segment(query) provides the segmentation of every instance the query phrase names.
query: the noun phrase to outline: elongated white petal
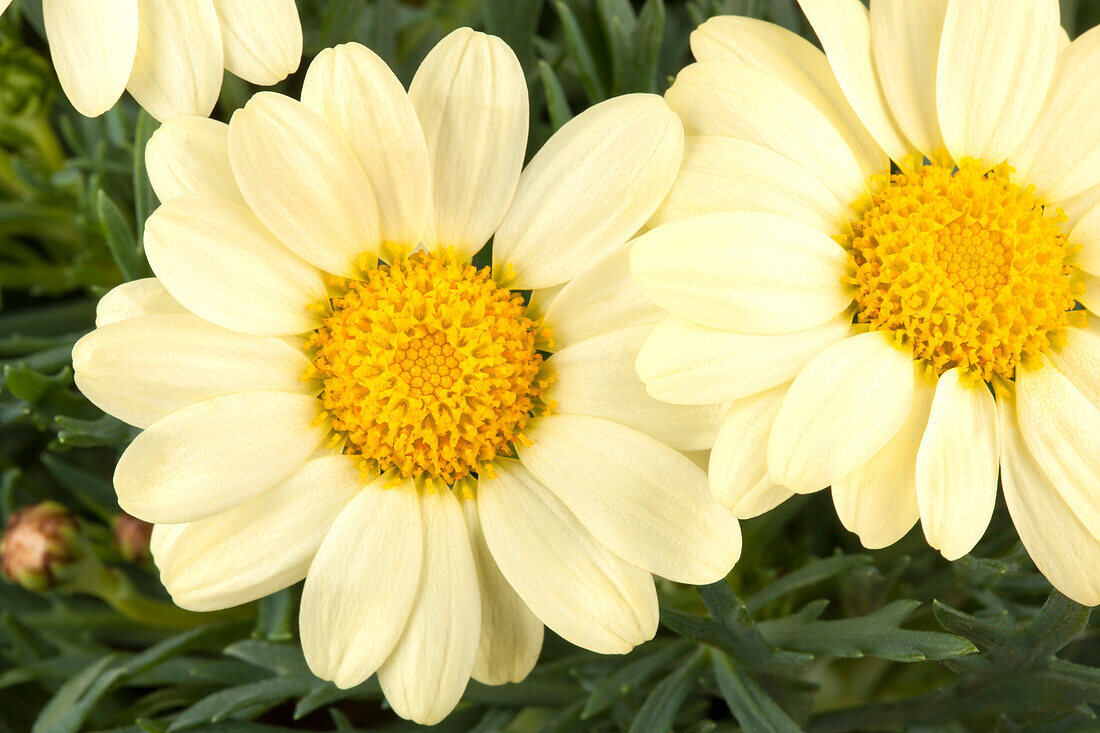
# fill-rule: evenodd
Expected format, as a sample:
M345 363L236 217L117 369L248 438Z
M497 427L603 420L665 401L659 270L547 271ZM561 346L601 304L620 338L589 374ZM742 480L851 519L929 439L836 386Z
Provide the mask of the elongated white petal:
M709 19L691 34L691 48L696 59L700 61L727 59L737 60L765 71L815 105L842 135L855 156L865 177L889 169L889 158L869 132L845 96L824 54L810 42L795 33L770 22L739 16L717 16Z
M1001 478L1006 504L1022 543L1041 572L1059 591L1081 604L1091 606L1100 605L1100 543L1066 503L1048 477L1038 465L1025 444L1017 421L1015 400L1009 391L997 384L997 397L1001 442Z
M96 327L101 328L114 323L139 316L167 313L187 313L187 310L172 297L157 278L151 277L131 281L118 285L102 297L97 305L96 314Z
M399 715L425 725L433 725L446 717L458 702L466 688L477 655L481 626L481 610L477 572L461 505L451 490L424 492L420 498L425 543L419 589L405 628L393 652L378 669L378 680L389 704Z
M534 667L542 646L544 624L533 613L503 575L488 546L482 529L477 501L464 501L463 508L476 565L481 605L481 628L477 654L471 677L484 684L495 685L522 681Z
M865 178L859 164L841 134L813 104L761 69L737 61L717 60L695 63L681 71L665 96L670 106L682 118L686 135L718 135L746 141L769 148L812 171L842 201L853 202L863 190Z
M652 576L618 557L597 540L556 496L517 462L505 459L495 463L498 476L492 480L481 478L478 485L478 510L486 542L503 575L540 620L567 641L598 653L623 654L654 635L658 622L658 604Z
M878 76L892 115L900 131L922 153L929 156L944 146L936 108L936 86L939 51L948 0L876 0L870 7L870 21L871 39Z
M423 132L415 110L401 83L382 59L369 49L357 43L349 43L322 51L311 64L302 88L302 102L320 113L347 140L369 180L378 204L382 241L402 252L411 252L420 242L430 214L431 200L431 170Z
M90 117L97 117L112 107L125 90L133 66L138 40L138 0L43 0L42 8L52 60L65 95L80 113Z
M827 235L803 223L785 217L754 212L708 214L672 222L645 233L635 241L631 254L632 273L643 292L660 306L677 315L705 325L745 333L790 333L821 325L844 311L851 301L852 289L842 283L847 257L843 249Z
M131 73L126 87L141 106L155 118L162 121L180 115L208 116L213 109L221 90L224 62L221 33L212 0L192 0L188 2L165 2L161 0L138 0L138 28L136 52ZM89 65L89 58L81 61Z
M280 81L297 69L301 61L303 46L302 28L294 0L213 0L220 25L225 68L234 74L256 85L269 86Z
M602 258L625 243L651 217L675 180L683 151L683 126L662 98L651 94L631 94L607 100L577 115L550 138L524 171L511 206L494 238L493 257L495 270L513 264L515 279L509 287L524 289L548 287L570 280L584 270L587 261Z
M276 335L300 334L316 327L317 315L307 307L325 296L322 274L282 246L248 209L223 199L204 196L188 195L175 198L159 207L146 223L145 248L152 269L173 297L197 315L226 328L253 334Z
M1093 316L1100 314L1100 277L1084 273L1083 281L1086 288L1086 292L1078 298L1079 302L1087 308Z
M812 329L786 334L745 334L704 326L671 314L652 332L638 354L636 368L649 394L660 400L676 404L711 404L740 399L792 380L817 353L847 336L851 325L850 313L846 312L836 318Z
M180 409L150 426L129 445L116 466L114 481L121 508L134 516L155 523L182 523L203 519L235 507L285 479L311 455L324 437L322 431L312 425L321 408L315 397L274 391L252 391L221 396Z
M984 382L969 383L962 379L958 369L950 369L941 376L937 385L927 425L916 459L916 489L923 531L929 544L949 560L955 560L969 552L983 535L992 516L997 491L999 443L995 400Z
M228 124L203 117L182 117L172 118L164 122L151 138L146 148L146 161L150 183L161 202L187 194L214 196L240 204L245 203L233 176L228 157Z
M848 475L872 458L901 427L909 416L913 400L914 372L911 354L895 346L887 335L880 332L868 332L842 340L814 357L794 381L775 420L769 440L768 459L769 474L772 480L799 493L810 493L824 488Z
M685 139L684 156L680 171L669 194L649 223L653 227L675 220L713 212L752 211L783 215L819 229L825 233L838 233L842 228L847 202L842 204L820 180L797 163L768 148L753 143L720 136L691 136Z
M648 323L655 323L661 319L663 311L642 293L631 275L629 257L630 247L623 247L591 265L577 277L565 284L545 309L545 323L551 330L555 345L561 348L616 329Z
M1036 462L1072 510L1095 537L1100 540L1100 494L1095 490L1100 481L1100 410L1055 367L1047 361L1042 368L1031 370L1022 369L1018 372L1016 383L1017 416L1024 441Z
M85 396L104 411L132 425L147 427L177 409L221 395L254 390L272 390L309 394L309 388L302 378L310 362L305 355L279 338L249 336L221 328L190 314L165 314L135 317L97 329L79 340L73 350L73 363L77 385Z
M676 581L696 584L712 582L725 576L740 554L740 532L736 519L711 497L705 473L681 453L633 429L599 418L575 415L555 415L533 421L527 433L533 444L519 447L519 457L525 468L557 495L594 535L620 557L650 572Z
M303 579L317 551L337 516L362 488L358 472L353 462L342 454L309 460L275 487L228 511L200 521L182 525L156 525L150 546L163 583L177 605L194 611L207 611L234 606L268 595Z
M1070 242L1081 246L1081 250L1075 254L1072 261L1076 266L1093 275L1100 274L1100 205L1096 205L1086 211L1070 232L1068 236Z
M418 492L410 479L393 488L384 488L392 478L386 474L361 490L337 517L309 568L302 596L299 623L303 653L313 673L346 689L369 678L392 652L408 622L421 577L424 541Z
M1100 342L1100 327L1094 321L1086 328L1067 328L1065 346L1052 354L1051 361L1094 406L1100 409Z
M453 247L461 258L468 258L480 249L501 223L515 193L525 153L529 123L528 94L523 72L513 51L500 39L461 27L442 40L425 58L410 85L409 96L416 109L428 148L432 183L432 214L424 242L432 250Z
M708 470L711 491L717 500L732 511L738 518L747 519L768 511L792 496L793 492L771 481L767 469L767 445L771 428L789 385L784 384L734 401L725 415L711 451Z
M234 175L252 211L281 242L304 259L334 275L353 276L360 272L362 262L374 266L380 246L379 213L366 175L344 138L316 112L294 99L270 92L261 92L231 118L229 136L229 155Z
M872 45L871 24L867 8L858 0L798 0L822 44L831 67L849 102L872 135L892 159L900 160L911 151L911 144L900 131L888 104L878 77Z
M916 463L918 450L927 425L936 388L919 377L914 380L913 403L907 420L892 438L866 463L832 485L832 497L838 516L846 529L858 535L864 547L877 549L888 546L902 538L920 518L916 487Z
M1038 116L1052 79L1059 43L1059 3L1055 0L1035 0L1006 3L1001 0L949 0L937 66L936 103L941 131L948 150L957 160L969 156L994 164L1009 158ZM1005 64L1006 57L1014 60L1012 64Z

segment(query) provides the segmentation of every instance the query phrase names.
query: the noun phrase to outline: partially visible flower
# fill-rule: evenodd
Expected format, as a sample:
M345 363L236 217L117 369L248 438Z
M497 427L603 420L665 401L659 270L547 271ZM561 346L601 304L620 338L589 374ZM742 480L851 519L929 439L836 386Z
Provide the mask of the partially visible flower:
M54 501L46 501L35 505L19 509L10 516L0 541L0 573L5 579L31 590L39 591L48 590L54 586L60 572L74 561L74 536L78 531L76 520L64 507Z
M131 562L140 563L150 558L150 543L153 525L123 512L115 516L112 526L112 537L114 545L125 559Z

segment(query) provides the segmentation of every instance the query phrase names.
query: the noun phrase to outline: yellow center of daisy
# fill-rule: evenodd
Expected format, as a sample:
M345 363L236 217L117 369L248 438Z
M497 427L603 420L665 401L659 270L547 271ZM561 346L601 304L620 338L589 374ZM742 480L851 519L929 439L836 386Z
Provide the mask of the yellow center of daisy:
M853 206L859 218L840 241L849 250L856 295L856 322L894 333L898 342L911 345L915 358L928 363L938 374L956 367L988 382L994 374L1013 379L1017 366L1036 364L1040 354L1050 353L1063 337L1082 286L1071 279L1066 260L1071 249L1061 226L1065 214L1047 210L1031 191L1013 182L1007 164L989 168L971 158L954 165L946 155L936 155L938 161L920 165L909 159L900 173L871 177L868 193Z
M453 257L420 252L403 261L372 269L365 280L340 280L325 307L321 326L308 340L314 358L307 378L320 380L324 415L331 425L334 443L358 458L363 473L395 469L404 477L420 476L452 484L482 469L499 454L510 454L547 384L539 376L542 359L535 342L548 334L524 315L524 299L493 281L489 269L456 262Z

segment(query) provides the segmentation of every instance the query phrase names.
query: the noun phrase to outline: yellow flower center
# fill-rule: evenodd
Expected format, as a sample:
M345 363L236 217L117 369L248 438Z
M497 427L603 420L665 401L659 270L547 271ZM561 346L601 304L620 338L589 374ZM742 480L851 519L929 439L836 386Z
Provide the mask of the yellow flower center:
M542 360L535 340L549 335L524 315L524 299L493 281L489 269L456 262L453 257L420 252L403 261L371 270L365 280L339 280L334 285L335 294L324 305L322 325L308 340L314 358L306 379L320 380L324 415L333 431L333 444L359 459L363 474L395 469L404 477L420 476L453 485L478 470L491 470L487 464L499 454L511 454L547 382L539 377Z
M988 382L994 374L1013 379L1018 365L1037 365L1039 355L1059 346L1065 330L1077 317L1072 312L1083 286L1072 279L1066 261L1071 249L1061 226L1065 213L1048 211L1031 190L1011 182L1012 168L1003 164L990 169L971 158L954 165L945 153L936 155L937 161L921 165L909 159L900 173L872 176L867 194L852 206L858 216L850 234L837 238L850 251L851 281L856 287L856 322L894 333L896 340L912 347L915 358L928 363L938 374L955 367Z

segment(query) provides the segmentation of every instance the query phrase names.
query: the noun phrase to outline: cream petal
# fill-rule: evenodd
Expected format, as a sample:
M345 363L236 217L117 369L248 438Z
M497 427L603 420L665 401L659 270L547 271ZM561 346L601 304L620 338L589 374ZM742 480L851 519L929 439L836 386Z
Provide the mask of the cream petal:
M1052 205L1061 208L1067 216L1067 221L1062 225L1063 231L1070 231L1079 224L1086 214L1093 208L1100 204L1100 183L1084 192L1067 199L1048 202Z
M151 549L163 583L177 605L195 611L209 611L230 607L261 598L305 578L309 565L337 516L362 488L356 465L344 455L334 455L309 460L275 487L228 511L200 521L182 525L157 525L154 530Z
M220 395L256 390L271 390L310 394L310 388L302 378L310 362L302 352L279 338L248 336L218 327L190 314L164 314L140 316L99 328L80 339L73 348L73 366L77 385L86 397L105 412L138 427L147 427L176 410Z
M705 473L681 453L650 437L622 425L595 417L574 415L554 415L532 421L526 433L533 445L518 447L519 457L525 468L556 495L602 543L625 560L669 580L697 584L712 582L726 576L740 554L740 532L736 519L711 497Z
M956 160L969 156L994 164L1007 159L1020 143L1038 116L1050 85L1058 52L1059 32L1059 4L1057 0L1037 0L1007 4L1000 0L949 0L938 59L936 90L936 102L940 127L947 149Z
M1100 409L1100 342L1100 328L1093 319L1089 319L1092 321L1086 328L1070 328L1066 330L1066 345L1052 354L1051 361L1094 406Z
M320 273L281 245L249 210L226 200L192 195L174 198L157 209L146 222L145 249L151 266L161 282L177 300L198 316L229 329L261 335L290 335L303 333L316 327L318 315L307 307L325 296L325 287Z
M1016 386L1017 416L1025 444L1036 462L1067 504L1095 538L1100 539L1100 494L1095 490L1100 481L1100 411L1055 367L1045 360L1044 367L1032 370L1022 369L1017 373Z
M90 117L99 116L115 104L125 89L133 67L138 40L138 0L43 0L42 9L52 60L65 95L80 113Z
M921 152L927 156L944 147L936 107L936 85L939 50L948 0L875 0L870 7L871 42L879 80L893 117L900 131Z
M378 669L378 680L389 704L398 715L425 725L434 725L448 715L458 702L466 688L477 656L481 626L481 608L477 572L461 505L451 490L422 492L421 505L424 539L423 562L418 591L407 624L393 652Z
M530 673L538 659L544 635L544 625L532 612L503 575L488 546L480 522L478 504L474 501L463 501L463 508L476 565L481 603L481 625L479 645L471 677L484 684L495 685L521 681Z
M254 84L268 86L275 84L299 68L303 49L302 27L294 0L213 0L220 26L225 66L230 72Z
M660 400L676 404L698 405L720 403L743 398L792 380L817 353L846 337L851 328L851 314L846 312L834 319L808 330L785 334L745 334L708 327L671 314L654 330L640 350L636 363L637 371L649 394Z
M101 328L131 318L146 315L174 313L187 313L186 309L171 296L157 278L151 277L131 281L118 285L102 297L97 305L95 326Z
M228 155L228 124L203 117L182 116L166 120L153 135L146 147L146 162L149 179L159 199L165 201L187 194L213 196L244 205L244 199L233 177Z
M639 290L630 272L629 247L622 247L593 264L563 287L546 308L544 322L551 330L555 346L561 348L621 328L660 321L663 312Z
M795 379L781 407L770 434L768 452L769 474L772 480L799 493L810 493L824 488L848 475L871 459L904 424L911 410L915 380L912 355L894 345L890 337L880 332L867 332L843 340L819 353Z
M735 401L731 404L721 424L710 455L708 471L712 494L738 518L745 519L763 514L795 494L770 480L767 469L767 447L770 430L790 384L783 384Z
M1096 204L1086 211L1073 227L1068 236L1069 242L1082 247L1072 258L1072 263L1086 272L1094 275L1100 275L1100 204Z
M361 490L341 512L322 543L308 571L302 596L299 624L302 647L309 668L320 678L332 681L344 690L368 679L390 655L406 627L419 585L425 541L417 490L410 479L392 488L384 487L393 480L388 473Z
M196 521L233 508L282 481L308 459L325 435L312 425L320 412L320 403L314 397L275 391L253 391L220 396L175 411L140 434L123 453L115 469L114 482L120 506L127 512L148 522L171 524Z
M515 278L508 286L518 289L546 288L579 276L589 261L603 257L624 244L650 217L666 195L676 177L683 150L683 125L661 97L650 94L630 94L599 103L570 120L546 143L523 172L511 206L494 238L493 253L494 271L503 272L512 264Z
M756 19L731 15L712 17L691 34L691 47L695 58L700 61L727 59L740 61L765 71L815 105L844 138L855 156L865 176L889 170L889 158L868 131L846 98L824 54L810 42L793 32L772 23Z
M506 459L495 462L497 477L491 480L481 477L478 486L478 510L486 542L502 574L540 620L561 637L582 648L605 654L622 654L654 636L658 623L658 602L651 575L619 558L598 541L557 497L517 462Z
M715 212L750 211L784 215L825 232L841 232L848 203L841 203L820 180L800 165L772 150L753 143L721 136L691 136L685 139L684 154L680 172L666 198L649 223L654 227L679 219Z
M715 60L692 64L679 73L675 82L666 93L668 104L681 117L687 136L717 135L747 141L770 149L811 170L841 201L852 202L864 191L864 174L842 135L812 103L761 69L737 61Z
M485 243L501 223L512 200L520 175L527 141L529 118L527 87L521 66L511 49L500 39L461 27L446 37L425 57L412 82L408 93L419 118L429 153L432 185L432 214L424 242L432 250L454 247L460 258L471 258Z
M141 106L160 121L179 115L209 116L221 91L224 61L218 18L211 0L192 0L188 2L165 2L161 0L138 0L138 33L133 68L126 87ZM87 56L81 62L88 64Z
M1077 602L1089 606L1100 605L1100 543L1074 513L1036 462L1023 440L1017 420L1014 399L1008 390L996 384L1001 440L1001 480L1007 507L1024 546L1043 575L1061 592Z
M402 84L382 59L369 49L357 43L349 43L322 51L310 65L302 90L302 102L315 110L345 137L369 179L378 205L382 239L389 254L410 252L419 245L430 214L431 200L431 172L426 143L416 112Z
M1082 280L1085 286L1085 293L1079 296L1078 301L1094 315L1100 314L1100 277L1091 275L1085 272Z
M816 327L836 317L850 305L853 290L843 283L847 258L845 250L827 235L800 222L780 216L754 212L708 214L672 222L644 234L636 240L630 255L633 275L642 291L661 307L677 315L708 326L747 333L790 333Z
M864 548L879 549L890 545L904 537L920 518L916 487L916 463L918 450L927 425L936 387L918 376L914 380L913 402L906 422L884 446L866 463L832 485L832 498L839 518L846 529L858 535ZM914 369L923 370L919 364Z
M923 530L928 543L949 560L955 560L969 552L983 536L992 516L997 494L999 443L995 400L983 381L970 382L956 369L947 370L939 379L927 424L916 458L916 490Z
M871 22L867 8L858 0L799 0L800 5L822 44L829 63L847 99L873 137L893 160L900 161L912 150L912 146L899 129L880 84L872 46Z
M271 92L260 92L234 114L230 122L229 155L235 178L252 211L279 240L302 258L332 274L351 277L376 264L380 242L379 213L367 177L346 140L316 112L296 100Z

